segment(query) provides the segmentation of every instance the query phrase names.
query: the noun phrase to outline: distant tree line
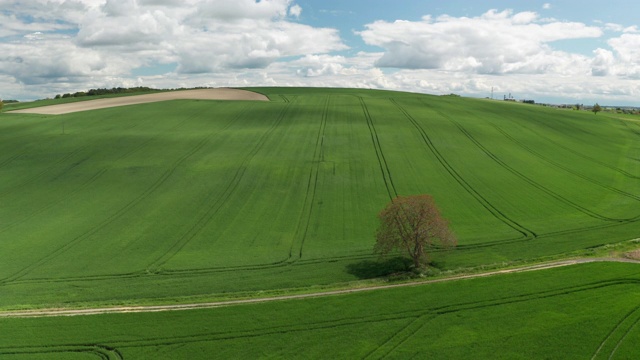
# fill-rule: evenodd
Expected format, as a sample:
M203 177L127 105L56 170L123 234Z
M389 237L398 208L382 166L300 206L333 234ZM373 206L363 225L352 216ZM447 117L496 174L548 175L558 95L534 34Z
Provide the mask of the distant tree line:
M0 99L0 112L2 109L4 104L12 103L16 103L19 101L15 100L4 100Z
M59 94L55 96L55 99L74 97L92 96L112 94L136 93L141 92L145 92L156 91L158 90L147 87L135 87L129 88L115 87L110 89L104 88L95 89L91 89L85 92L83 91L72 93Z

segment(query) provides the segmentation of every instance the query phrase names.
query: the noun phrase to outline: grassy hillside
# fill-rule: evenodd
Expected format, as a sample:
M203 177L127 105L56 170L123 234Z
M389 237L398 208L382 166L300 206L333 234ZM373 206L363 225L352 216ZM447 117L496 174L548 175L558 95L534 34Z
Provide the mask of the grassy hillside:
M640 310L638 306L640 271L637 264L612 264L597 263L541 271L321 298L237 306L213 309L137 314L121 314L30 319L0 319L0 357L4 359L40 359L71 358L135 359L144 358L164 359L253 358L356 358L521 359L629 359L638 357L637 343L640 339Z
M376 274L372 251L377 212L395 195L431 193L458 235L460 246L455 252L434 255L435 264L443 270L543 257L639 237L640 227L640 123L593 114L482 100L365 90L257 88L271 98L272 102L173 101L54 116L2 113L0 122L0 309L86 302L113 303L194 296L235 294L349 282Z

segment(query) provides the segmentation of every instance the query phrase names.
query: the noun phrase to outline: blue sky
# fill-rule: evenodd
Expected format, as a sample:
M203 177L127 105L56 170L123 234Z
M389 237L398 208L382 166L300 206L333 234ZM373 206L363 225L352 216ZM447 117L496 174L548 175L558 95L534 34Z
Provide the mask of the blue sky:
M518 99L533 99L539 102L626 105L640 105L640 5L632 1L500 1L450 0L446 1L408 0L117 0L0 0L0 98L26 100L100 87L145 86L164 88L204 86L320 86L376 88L438 94L454 93L477 97L490 96L492 88L496 97L511 93Z

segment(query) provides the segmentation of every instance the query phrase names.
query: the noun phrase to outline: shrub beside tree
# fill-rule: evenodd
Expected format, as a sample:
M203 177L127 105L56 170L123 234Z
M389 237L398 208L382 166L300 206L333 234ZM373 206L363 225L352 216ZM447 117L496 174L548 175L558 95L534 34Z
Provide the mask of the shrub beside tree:
M449 228L448 221L442 217L431 195L417 195L413 196L399 196L392 200L379 214L380 225L376 233L376 243L373 251L383 257L393 251L399 251L406 254L413 262L414 269L418 270L426 268L429 263L429 252L434 249L451 248L457 246L457 239Z

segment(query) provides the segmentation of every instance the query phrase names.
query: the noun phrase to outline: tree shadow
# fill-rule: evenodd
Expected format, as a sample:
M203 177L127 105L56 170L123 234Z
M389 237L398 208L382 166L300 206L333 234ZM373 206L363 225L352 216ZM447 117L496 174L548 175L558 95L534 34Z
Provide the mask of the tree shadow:
M404 273L411 271L412 265L412 260L404 257L393 257L395 258L384 259L375 261L371 260L366 260L359 262L350 264L346 267L348 273L354 275L360 279L370 279L388 276L393 274Z

